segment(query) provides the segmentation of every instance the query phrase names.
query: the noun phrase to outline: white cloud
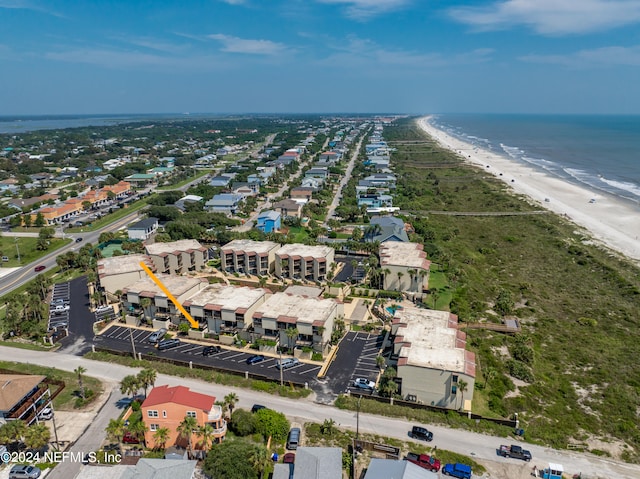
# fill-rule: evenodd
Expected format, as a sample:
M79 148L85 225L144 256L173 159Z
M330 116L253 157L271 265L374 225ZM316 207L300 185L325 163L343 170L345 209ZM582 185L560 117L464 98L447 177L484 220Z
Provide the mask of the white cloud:
M66 17L65 16L57 12L40 5L36 2L28 0L0 0L0 9L17 9L28 10L40 13L42 13L62 18Z
M246 0L220 0L224 3L226 3L232 5L240 5L246 3Z
M640 0L503 0L486 7L458 7L449 9L449 13L455 20L472 26L479 30L489 30L506 29L520 25L526 25L538 33L545 35L553 35L580 34L606 30L640 22Z
M640 66L640 44L632 47L611 46L588 50L582 50L566 55L537 55L533 54L520 57L519 60L531 63L551 64L564 66L574 68L587 68L617 66L631 66L635 67Z
M223 45L222 51L232 53L240 53L264 55L275 55L281 53L285 50L285 45L267 40L244 39L237 37L221 34L208 35L208 38L220 41Z
M348 17L358 20L366 20L377 15L383 14L391 11L401 9L413 1L414 0L317 0L318 2L328 4L338 4L346 6L345 13Z

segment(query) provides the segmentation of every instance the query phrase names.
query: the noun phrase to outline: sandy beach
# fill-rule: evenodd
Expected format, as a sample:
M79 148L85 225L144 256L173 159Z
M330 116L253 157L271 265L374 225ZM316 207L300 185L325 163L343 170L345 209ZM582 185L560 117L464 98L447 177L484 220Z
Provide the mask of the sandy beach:
M468 162L493 174L508 185L515 193L525 195L537 205L564 216L575 224L589 231L592 239L640 263L640 208L617 198L612 195L594 194L588 189L565 181L492 152L459 140L434 127L430 122L431 115L418 120L418 125L441 145L463 156Z

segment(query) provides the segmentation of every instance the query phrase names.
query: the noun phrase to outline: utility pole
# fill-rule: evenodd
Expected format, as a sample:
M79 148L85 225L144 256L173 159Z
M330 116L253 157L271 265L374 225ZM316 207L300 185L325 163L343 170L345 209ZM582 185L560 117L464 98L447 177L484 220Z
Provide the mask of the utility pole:
M132 332L132 328L129 328L129 333L132 347L132 351L134 360L138 359L137 358L137 357L134 340Z
M279 362L280 368L279 366L280 372L280 382L281 388L283 385L283 376L282 357L282 353L280 348L279 353Z
M357 418L356 429L356 440L359 440L359 418L360 404L362 397L361 395L358 399L357 404L357 413L356 420Z
M21 263L20 252L19 250L18 239L17 237L14 237L15 242L17 251L19 265Z

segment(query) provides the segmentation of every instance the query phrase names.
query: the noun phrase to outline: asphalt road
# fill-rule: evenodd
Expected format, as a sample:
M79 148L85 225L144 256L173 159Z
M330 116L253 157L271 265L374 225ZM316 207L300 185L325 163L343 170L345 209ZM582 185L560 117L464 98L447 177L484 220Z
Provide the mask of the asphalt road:
M531 451L535 460L528 464L518 460L496 457L496 449L503 443L511 441L492 436L438 426L425 425L434 433L434 443L440 450L445 449L474 457L484 462L507 463L528 468L535 464L540 467L550 462L563 464L568 473L573 474L578 472L605 477L625 479L637 479L640 475L640 466L628 464L587 454L565 451L559 451L540 446L520 443ZM239 398L238 407L249 409L253 404L258 403L285 413L292 421L321 423L324 419L333 418L340 427L356 430L356 412L341 410L325 405L315 403L313 397L295 400L244 389L234 388L191 379L173 377L160 374L155 384L174 386L183 385L195 391L221 398L230 392L235 392ZM124 376L137 373L139 369L125 367L115 364L98 362L63 353L50 353L4 347L0 347L0 359L55 367L72 372L79 364L87 369L87 375L111 382L119 382ZM388 418L362 413L359 418L359 431L411 442L418 442L408 438L408 432L413 424L396 418ZM107 421L111 409L100 414L100 421ZM97 430L95 435L104 438Z

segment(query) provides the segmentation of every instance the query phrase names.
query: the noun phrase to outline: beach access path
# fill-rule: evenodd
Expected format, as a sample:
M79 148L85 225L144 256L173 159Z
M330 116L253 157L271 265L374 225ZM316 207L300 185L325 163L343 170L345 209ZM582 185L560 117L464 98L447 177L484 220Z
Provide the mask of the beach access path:
M427 116L417 120L418 126L430 136L441 146L458 154L468 162L494 175L508 185L515 193L524 195L531 199L536 205L561 215L589 232L594 241L620 253L640 264L640 206L600 192L596 196L590 189L569 182L490 151L462 141L436 128L432 123L433 116Z

